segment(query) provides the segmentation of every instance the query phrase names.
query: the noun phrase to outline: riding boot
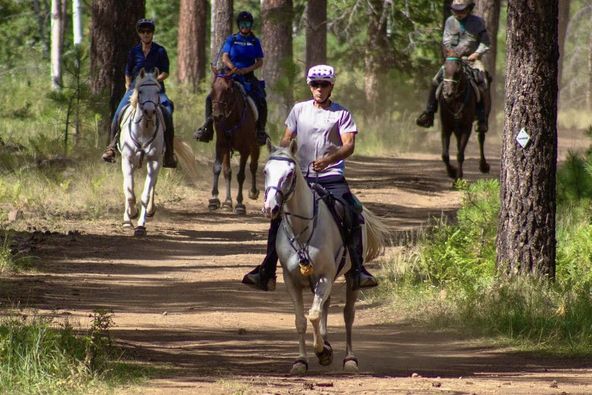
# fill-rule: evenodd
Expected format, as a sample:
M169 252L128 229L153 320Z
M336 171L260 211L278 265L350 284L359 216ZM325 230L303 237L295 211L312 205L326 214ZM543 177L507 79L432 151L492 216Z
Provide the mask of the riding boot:
M213 125L214 121L212 115L212 102L211 97L209 94L206 99L205 110L205 114L206 118L204 124L200 127L194 132L193 137L197 140L203 142L209 142L213 137L214 132Z
M434 122L434 115L437 110L438 105L436 97L436 94L438 86L437 84L432 84L429 93L426 108L426 110L417 118L416 123L418 126L426 128L433 126Z
M177 161L174 152L174 126L172 116L172 114L169 114L163 107L162 112L165 124L164 139L165 146L165 150L163 162L163 167L168 168L177 168Z
M481 132L484 133L488 131L488 118L491 107L491 102L489 86L489 81L488 81L490 77L486 74L484 74L482 80L483 81L480 85L479 88L481 96L481 100L477 103L476 108L476 117L478 122L477 127L477 132Z
M118 122L112 122L110 130L111 140L109 144L106 148L102 155L102 159L106 162L111 163L115 163L115 159L118 139L119 139L120 127Z
M265 131L267 120L267 103L265 99L260 99L259 102L258 111L257 130L257 134L256 138L259 145L265 145L269 137Z
M351 268L347 275L350 279L352 283L352 289L355 290L362 288L368 288L377 286L378 284L377 280L363 267L363 252L362 229L359 225L355 225L350 232L347 248L350 256L351 264Z
M278 258L276 248L276 243L277 235L281 222L281 218L279 217L271 221L268 235L266 256L261 264L244 276L242 283L264 291L271 291L275 290L276 284L276 270Z
M482 132L484 133L488 131L488 124L487 117L485 113L485 106L483 100L482 100L477 103L476 108L476 115L478 123L477 126L477 132Z

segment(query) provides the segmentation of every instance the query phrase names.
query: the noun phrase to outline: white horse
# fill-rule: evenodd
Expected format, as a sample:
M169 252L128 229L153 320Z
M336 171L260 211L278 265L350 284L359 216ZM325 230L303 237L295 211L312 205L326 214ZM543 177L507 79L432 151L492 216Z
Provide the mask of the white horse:
M135 83L135 89L130 99L130 105L125 108L121 116L120 126L121 131L118 143L118 147L122 157L123 186L125 197L125 208L123 218L123 228L133 228L132 220L139 216L135 230L135 236L146 236L145 222L147 217L151 217L155 214L156 208L154 196L157 179L161 167L165 148L164 139L165 124L159 95L161 87L156 77L159 73L158 68L152 73L148 73L141 69ZM174 148L181 168L195 185L199 180L198 169L193 151L189 145L180 138L174 138ZM134 171L142 167L145 161L147 172L141 199L141 209L137 210L134 189Z
M296 142L292 141L288 149L274 147L268 142L270 156L265 166L265 199L263 211L268 217L275 218L280 215L282 223L278 232L276 246L279 259L283 268L284 281L294 304L297 331L299 338L299 356L292 366L290 374L303 375L308 371L308 362L305 341L307 322L305 317L302 290L311 289L314 294L313 302L307 316L313 327L314 350L322 366L332 364L332 349L327 337L327 319L333 283L338 276L347 273L352 266L337 225L324 201L310 188L301 171L295 156L297 148ZM382 253L388 237L387 227L382 223L368 209L363 210L364 219L363 232L365 262L371 261ZM346 303L344 309L344 315L346 334L346 354L344 360L344 371L348 373L358 373L358 361L352 349L352 329L355 313L355 304L358 294L358 290L352 290L352 284L346 275Z

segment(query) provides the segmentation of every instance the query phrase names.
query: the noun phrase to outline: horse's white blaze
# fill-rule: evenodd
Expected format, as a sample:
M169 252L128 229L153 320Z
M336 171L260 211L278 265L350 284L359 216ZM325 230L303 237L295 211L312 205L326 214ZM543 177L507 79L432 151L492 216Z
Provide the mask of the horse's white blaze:
M278 163L274 163L274 166L266 166L264 171L265 175L266 194L263 208L263 212L268 218L278 214L282 204L282 196L286 199L289 192L290 184L286 181L291 181L291 179L286 179L291 173L293 176L295 166L292 162L282 161ZM269 185L272 188L268 188Z

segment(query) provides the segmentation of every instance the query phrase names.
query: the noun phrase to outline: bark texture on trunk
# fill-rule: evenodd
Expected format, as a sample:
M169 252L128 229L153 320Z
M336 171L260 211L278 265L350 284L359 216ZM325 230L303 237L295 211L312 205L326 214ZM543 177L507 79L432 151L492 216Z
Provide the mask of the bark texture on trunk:
M232 27L234 22L233 11L233 0L217 0L212 1L211 10L211 59L215 67L220 67L222 66L220 50L225 40L232 32Z
M555 273L556 243L555 229L556 201L557 124L557 88L558 45L557 0L547 0L543 2L534 2L530 0L512 0L508 6L507 60L506 76L505 117L500 176L501 188L500 194L501 202L497 241L497 268L510 273L544 275L554 278ZM530 135L530 142L523 149L516 140L521 129Z
M58 90L62 88L62 59L64 32L64 23L65 15L63 12L63 5L65 4L65 0L52 0L51 7L51 86L52 90Z
M179 19L177 61L177 77L180 82L191 86L193 92L197 92L200 82L205 78L205 66L206 62L205 57L206 7L207 5L205 0L181 0L180 4Z
M306 71L315 65L327 63L327 0L308 0L306 12Z
M91 89L93 93L109 101L109 108L104 115L110 119L113 115L119 102L125 91L125 67L129 50L139 41L135 27L136 22L145 15L145 0L130 0L126 1L112 0L93 0L91 12L92 17L90 59ZM103 128L106 135L108 140L108 128Z
M293 62L292 33L293 5L291 0L264 0L262 4L262 43L264 54L263 76L268 88L269 101L278 104L279 118L285 118L293 103L292 87L295 67Z
M381 87L381 80L385 74L388 68L388 54L390 53L387 35L387 17L389 9L393 5L387 0L368 0L368 20L364 83L366 100L369 105L369 109L371 114L375 115L380 107Z

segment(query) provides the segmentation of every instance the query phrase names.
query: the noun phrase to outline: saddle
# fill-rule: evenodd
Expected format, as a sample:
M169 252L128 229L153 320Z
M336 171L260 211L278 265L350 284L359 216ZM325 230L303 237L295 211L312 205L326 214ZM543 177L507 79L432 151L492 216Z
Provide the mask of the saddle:
M249 96L244 86L239 82L235 80L234 79L234 84L239 87L240 90L243 96L246 100L248 102L253 114L255 121L257 121L259 116L257 106L254 100L251 96Z
M354 197L356 203L357 203L353 209L348 203L341 200L332 195L328 190L321 185L316 183L311 183L310 186L313 190L326 205L340 231L340 234L344 245L347 245L348 236L351 232L353 225L353 216L357 214L360 224L364 223L362 212L363 212L363 205Z

